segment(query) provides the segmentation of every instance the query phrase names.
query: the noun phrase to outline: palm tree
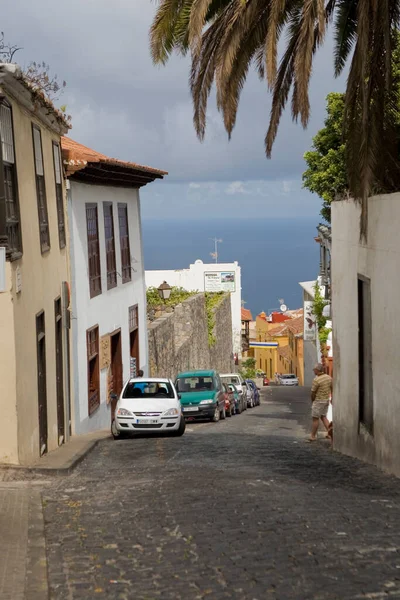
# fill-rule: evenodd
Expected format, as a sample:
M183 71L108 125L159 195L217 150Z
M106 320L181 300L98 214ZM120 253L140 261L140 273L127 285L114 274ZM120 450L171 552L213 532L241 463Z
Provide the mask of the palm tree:
M191 67L190 84L194 107L194 125L199 138L203 139L205 133L207 104L212 85L216 83L217 105L223 116L225 127L230 137L235 125L240 96L249 70L253 65L272 93L272 105L268 130L265 139L266 155L270 157L282 113L291 95L292 118L307 127L310 112L309 87L314 55L323 43L327 27L333 23L335 39L334 60L335 74L339 76L352 53L346 93L344 132L346 138L348 175L351 194L362 202L361 235L366 238L367 226L366 200L372 191L400 189L400 176L396 125L398 121L399 101L391 75L391 58L400 21L400 0L161 0L149 35L153 62L165 64L174 50L182 54L191 53ZM284 33L286 37L284 52L278 66L277 52L278 42Z

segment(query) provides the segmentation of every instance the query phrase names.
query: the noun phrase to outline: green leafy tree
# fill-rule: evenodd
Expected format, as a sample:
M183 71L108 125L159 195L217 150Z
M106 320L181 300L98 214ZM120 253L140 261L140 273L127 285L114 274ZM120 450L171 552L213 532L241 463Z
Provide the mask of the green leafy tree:
M256 376L256 359L252 357L250 357L241 363L241 372L242 376L246 379L254 379Z
M184 55L189 52L191 56L190 86L194 107L194 125L201 140L205 135L208 99L213 83L216 87L218 109L222 112L225 128L230 136L234 128L240 98L249 70L253 66L272 92L272 104L269 126L265 140L266 154L270 157L282 113L291 95L292 118L306 127L310 116L309 86L315 54L323 44L328 26L333 25L335 43L333 53L335 74L340 75L349 59L350 63L345 100L343 127L346 141L346 168L350 193L362 203L361 236L365 238L367 229L367 199L374 186L395 189L400 186L400 177L395 130L398 111L391 74L391 58L395 48L400 19L400 0L247 0L160 0L150 33L151 52L154 63L165 64L174 51ZM278 66L278 45L284 31L286 35L282 57Z
M322 217L330 223L331 212L330 205L333 200L343 197L348 191L348 185L346 169L346 148L343 137L343 125L345 100L344 94L332 93L327 96L327 115L324 128L319 131L313 139L313 149L305 153L304 158L309 168L303 174L303 185L312 192L317 194L323 201L321 212Z

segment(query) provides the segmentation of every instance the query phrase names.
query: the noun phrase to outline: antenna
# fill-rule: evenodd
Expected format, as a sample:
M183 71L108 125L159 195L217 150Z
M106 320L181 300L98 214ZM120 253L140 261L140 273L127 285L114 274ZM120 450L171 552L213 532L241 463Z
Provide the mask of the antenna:
M215 261L215 263L218 263L218 243L222 243L224 241L221 239L219 239L215 237L216 238L210 238L214 243L214 252L211 252L210 255Z

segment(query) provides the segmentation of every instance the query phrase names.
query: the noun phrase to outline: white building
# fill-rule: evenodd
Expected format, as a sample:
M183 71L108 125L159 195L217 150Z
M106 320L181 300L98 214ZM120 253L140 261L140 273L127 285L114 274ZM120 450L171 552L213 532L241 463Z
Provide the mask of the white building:
M68 203L70 235L72 315L73 409L74 432L79 434L111 426L115 403L112 396L120 393L123 383L131 373L140 368L147 372L146 303L140 211L139 187L164 176L164 172L135 164L108 158L67 138L62 139L63 162L69 180Z
M332 202L332 309L334 356L334 446L337 450L375 464L400 477L400 411L399 342L400 336L399 305L399 282L400 246L399 230L400 212L400 193L369 198L367 243L359 243L360 206L352 201Z
M172 287L181 287L188 291L210 292L223 291L231 292L232 331L233 335L233 350L240 358L241 354L241 269L237 262L229 263L217 263L205 264L200 260L196 260L188 269L168 270L150 270L145 272L146 286L158 288L161 283L165 281Z

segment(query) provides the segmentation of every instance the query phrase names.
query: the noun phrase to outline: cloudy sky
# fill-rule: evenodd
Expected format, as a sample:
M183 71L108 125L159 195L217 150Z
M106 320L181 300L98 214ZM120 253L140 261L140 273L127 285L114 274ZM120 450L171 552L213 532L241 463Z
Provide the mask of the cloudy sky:
M23 67L31 60L48 62L55 73L68 82L61 102L72 116L71 138L111 156L154 166L170 172L166 180L142 189L143 217L174 218L208 215L236 217L264 216L274 217L319 215L320 200L301 188L301 175L304 169L303 153L310 147L311 139L323 122L325 107L324 97L331 91L341 91L345 81L334 81L331 54L332 43L329 39L316 61L311 88L312 117L307 131L292 123L288 111L284 116L271 160L266 161L263 143L270 107L270 98L265 86L255 75L250 76L244 91L232 140L228 142L221 118L211 100L205 141L201 144L196 138L192 124L192 108L188 88L188 61L175 56L165 68L153 67L149 54L148 31L156 6L151 0L73 0L62 2L51 0L17 0L3 12L0 23L6 39L23 47L16 57Z

